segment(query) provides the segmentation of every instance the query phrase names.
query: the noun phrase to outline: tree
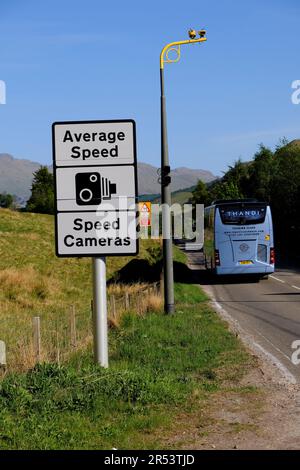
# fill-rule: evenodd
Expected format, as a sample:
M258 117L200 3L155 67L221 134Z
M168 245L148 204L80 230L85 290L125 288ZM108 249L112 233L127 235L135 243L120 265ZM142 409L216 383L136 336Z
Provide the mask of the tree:
M45 166L41 166L33 175L33 181L31 191L32 193L30 198L27 203L26 210L29 212L34 212L48 214L54 214L54 183L53 174L49 172L48 168Z
M203 181L199 180L196 186L196 187L192 193L192 197L190 201L193 204L203 204L206 206L210 204L211 203L211 199L207 186Z
M273 152L262 144L261 143L259 151L255 154L253 163L249 167L249 172L248 193L249 197L253 197L259 200L270 202L271 194L271 184L275 171L275 161Z
M229 166L229 170L227 171L222 179L222 183L227 183L225 190L226 193L232 194L232 198L239 198L248 197L249 173L249 166L250 166L249 162L242 162L241 159L238 159L233 166Z
M277 149L275 153L276 166L271 184L271 200L276 214L282 221L282 217L287 222L289 226L296 226L300 229L300 201L299 197L300 191L300 146L292 143L284 147Z
M0 194L0 207L3 208L12 208L14 205L14 197L10 194L2 193L4 194Z
M234 180L228 181L220 180L222 181L217 182L211 189L211 198L212 200L221 199L239 199L243 197L242 193L241 193L238 185Z

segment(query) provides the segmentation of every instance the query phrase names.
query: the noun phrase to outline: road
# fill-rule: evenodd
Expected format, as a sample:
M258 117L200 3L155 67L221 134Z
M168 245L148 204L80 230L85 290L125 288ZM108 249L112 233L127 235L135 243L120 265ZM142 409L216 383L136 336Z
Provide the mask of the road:
M300 344L300 271L285 269L277 269L274 275L269 276L269 279L260 281L259 283L239 280L223 280L218 281L208 280L207 275L203 270L202 258L200 253L188 253L189 263L190 268L195 270L195 277L217 304L218 307L222 307L240 326L245 333L250 337L256 348L269 357L282 371L287 373L292 382L300 383L300 365L294 365L291 360L294 351L291 344L298 339Z

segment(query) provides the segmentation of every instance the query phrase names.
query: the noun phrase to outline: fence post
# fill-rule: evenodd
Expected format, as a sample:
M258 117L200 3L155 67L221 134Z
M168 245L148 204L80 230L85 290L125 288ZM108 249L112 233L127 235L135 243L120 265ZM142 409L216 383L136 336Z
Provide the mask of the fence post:
M140 314L142 313L142 303L141 299L142 293L140 290L137 294L137 313Z
M0 369L1 371L1 368L5 369L7 364L6 359L6 345L4 341L0 340Z
M163 268L160 275L160 293L163 298L164 295L164 277Z
M70 319L70 329L71 343L71 347L76 348L77 346L76 324L76 313L75 306L73 305L71 306Z
M41 342L40 323L40 317L33 317L33 335L34 351L37 363L40 363L41 359Z
M129 310L130 306L129 295L127 291L125 294L125 306L126 310Z
M160 294L160 283L158 282L155 283L155 287L156 295L159 296Z
M112 315L115 320L116 317L116 306L115 297L113 294L111 297L112 311Z
M59 333L58 324L56 321L56 359L58 366L60 363L60 348Z

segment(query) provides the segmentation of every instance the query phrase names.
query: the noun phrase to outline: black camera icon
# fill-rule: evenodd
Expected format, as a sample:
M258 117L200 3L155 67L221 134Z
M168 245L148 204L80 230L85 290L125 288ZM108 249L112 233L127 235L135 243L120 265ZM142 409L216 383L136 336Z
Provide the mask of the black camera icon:
M104 200L110 200L113 194L116 194L116 185L106 178L101 177L100 173L96 172L91 172L89 173L77 173L75 177L76 201L78 205L98 205Z

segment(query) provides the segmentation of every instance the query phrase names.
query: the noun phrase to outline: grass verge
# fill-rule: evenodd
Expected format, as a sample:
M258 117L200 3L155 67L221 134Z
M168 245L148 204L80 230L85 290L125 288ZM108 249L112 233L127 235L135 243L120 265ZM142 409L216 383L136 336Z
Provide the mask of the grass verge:
M206 297L200 289L192 285L176 284L177 313L173 316L165 316L159 311L140 316L128 313L123 317L119 328L110 332L110 368L105 370L93 364L91 351L76 354L68 364L61 366L50 364L39 365L26 373L9 374L0 382L0 449L159 449L165 446L161 431L173 427L180 413L192 414L193 410L205 408L211 395L229 386L239 387L239 381L250 359L237 338L229 332L224 324L207 304Z
M7 360L9 369L22 370L32 366L34 362L32 317L39 316L41 321L42 356L47 360L53 360L52 353L58 351L62 361L72 349L70 342L70 313L74 307L77 323L77 343L85 347L91 333L92 266L89 258L56 258L54 251L54 216L31 213L23 213L0 208L0 233L1 237L0 252L0 340L5 341L7 348ZM107 257L107 281L111 280L123 268L135 261L133 270L137 278L132 280L135 286L130 286L130 273L126 275L126 292L130 293L141 288L139 277L141 273L150 271L160 257L160 242L155 240L142 240L140 244L140 253L136 258L128 257ZM119 294L113 282L107 293ZM145 279L145 283L157 280Z

